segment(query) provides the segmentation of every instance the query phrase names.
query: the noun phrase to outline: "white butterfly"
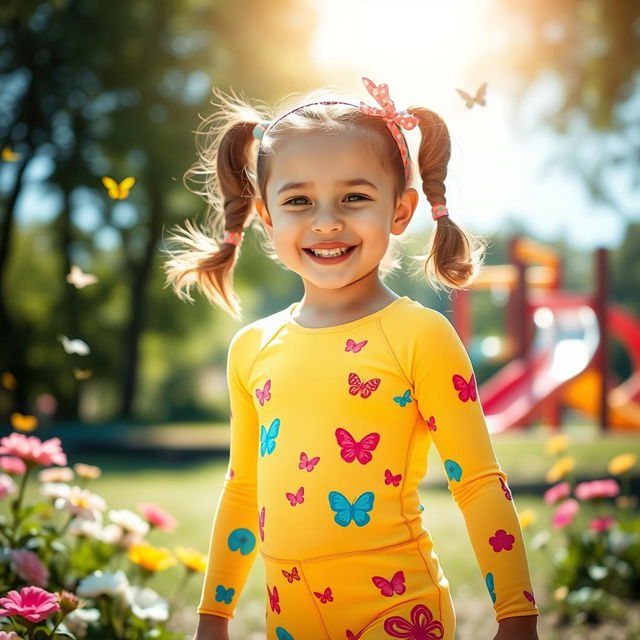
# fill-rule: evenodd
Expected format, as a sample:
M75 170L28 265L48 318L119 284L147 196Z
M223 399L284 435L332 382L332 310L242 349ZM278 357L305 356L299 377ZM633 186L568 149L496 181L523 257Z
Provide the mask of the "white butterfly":
M75 354L83 356L90 354L90 349L88 345L83 341L79 339L74 339L72 340L65 336L59 333L58 338L62 343L64 349L66 353L71 354Z
M73 285L78 289L82 289L88 285L96 283L98 279L95 275L83 272L79 266L75 264L71 266L71 271L66 277L67 282Z

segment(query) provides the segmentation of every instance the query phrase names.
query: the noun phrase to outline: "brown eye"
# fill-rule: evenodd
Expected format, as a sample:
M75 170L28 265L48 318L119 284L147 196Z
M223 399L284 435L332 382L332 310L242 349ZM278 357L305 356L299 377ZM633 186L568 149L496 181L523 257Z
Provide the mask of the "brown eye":
M295 197L285 202L284 205L288 205L291 204L295 205L296 204L301 204L294 201L299 200L307 200L307 198L305 197Z
M355 197L359 199L369 200L370 198L361 194L349 194L349 195L345 197L347 198Z

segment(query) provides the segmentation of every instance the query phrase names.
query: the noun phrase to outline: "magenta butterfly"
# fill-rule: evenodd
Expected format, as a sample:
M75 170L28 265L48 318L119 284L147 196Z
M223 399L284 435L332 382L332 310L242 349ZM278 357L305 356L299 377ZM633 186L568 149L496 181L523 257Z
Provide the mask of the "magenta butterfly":
M402 477L402 474L393 475L389 469L385 469L385 484L390 485L388 484L393 484L394 486L398 486Z
M351 372L348 377L349 389L349 393L354 396L360 394L362 398L367 398L380 386L380 379L376 378L366 381L362 381L356 373Z
M271 610L277 613L281 613L281 608L279 602L279 597L277 588L274 584L273 592L272 593L267 584L268 596L269 594L269 599Z
M353 436L346 430L342 428L337 428L335 433L337 441L341 449L340 456L347 462L352 463L356 457L361 464L366 464L372 460L372 455L370 452L376 448L380 439L380 435L374 432L367 434L361 441L356 442Z
M333 597L332 595L331 588L327 587L323 593L318 592L314 591L314 595L315 595L320 599L321 603L325 603L328 601L333 601Z
M282 569L282 572L285 577L288 581L290 583L292 583L294 579L300 581L300 576L299 576L297 567L294 566L291 572L285 571L287 570Z
M436 425L434 416L431 416L426 422L429 429L434 431L438 430Z
M302 451L300 457L299 469L305 469L309 472L313 470L315 466L318 462L320 458L317 456L313 458L309 459L306 453Z
M254 391L259 401L261 406L264 406L265 402L270 400L271 398L270 390L271 386L271 381L270 379L265 382L263 389L258 388Z
M464 402L470 399L475 402L477 398L475 383L475 374L472 374L468 382L461 376L455 373L452 378L454 387L458 392L459 399Z
M353 339L349 338L346 342L345 352L353 351L353 353L357 353L367 344L368 340L364 340L360 342L355 342Z
M527 600L531 602L531 603L535 605L535 599L534 594L530 592L525 590L523 593Z
M508 500L512 500L512 495L509 488L508 487L505 483L502 477L499 477L503 492L504 492L505 496Z
M261 539L264 543L264 535L265 513L265 507L263 506L259 514L259 531Z
M377 587L381 589L381 594L385 596L391 597L394 593L401 594L406 590L405 581L405 577L403 571L399 569L393 576L390 581L380 576L376 576L372 577L372 581L375 585Z
M304 502L304 487L300 487L296 494L291 493L286 491L286 497L290 500L290 504L293 506L300 504Z

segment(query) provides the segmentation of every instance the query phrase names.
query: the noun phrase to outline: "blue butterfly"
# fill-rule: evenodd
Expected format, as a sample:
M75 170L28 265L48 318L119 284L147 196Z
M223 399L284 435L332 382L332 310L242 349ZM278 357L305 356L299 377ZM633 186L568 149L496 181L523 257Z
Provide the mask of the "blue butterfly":
M240 550L242 555L247 555L254 549L256 542L255 536L251 530L244 528L238 528L231 532L228 538L228 545L231 550L234 551Z
M234 588L225 589L223 585L217 585L215 599L219 602L224 602L227 604L231 604L231 601L235 592Z
M260 451L261 457L264 457L265 453L271 454L274 450L276 445L276 437L278 436L280 424L280 418L274 419L269 428L268 433L263 424L260 428Z
M368 491L359 496L352 505L344 495L336 491L331 491L328 496L331 509L337 512L334 518L335 522L341 526L346 527L350 524L352 519L358 527L365 526L370 520L370 516L367 512L373 508L374 496L373 492Z
M285 629L284 628L279 626L280 627L276 627L276 633L278 640L294 640L293 636Z
M453 460L447 459L444 464L448 477L451 481L454 479L459 482L461 478L462 473L462 469L458 463Z
M496 595L494 589L494 578L492 573L487 573L485 581L488 590L490 595L493 602L494 604L496 601Z
M408 403L412 402L410 389L407 389L402 396L396 396L392 399L397 403L402 407L405 407Z

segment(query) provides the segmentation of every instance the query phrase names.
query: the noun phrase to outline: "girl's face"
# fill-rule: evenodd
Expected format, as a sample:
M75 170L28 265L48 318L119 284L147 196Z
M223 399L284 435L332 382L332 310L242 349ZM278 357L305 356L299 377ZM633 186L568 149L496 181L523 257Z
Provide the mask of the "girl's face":
M286 142L271 160L270 175L266 188L265 200L256 198L256 208L279 257L284 264L303 278L306 290L312 285L322 289L340 289L369 275L376 277L378 267L388 247L390 234L400 235L409 223L418 201L417 191L409 187L395 201L393 178L385 171L373 150L345 134L335 135L305 134ZM347 254L341 258L316 258L309 248L331 247L337 243L349 247Z

